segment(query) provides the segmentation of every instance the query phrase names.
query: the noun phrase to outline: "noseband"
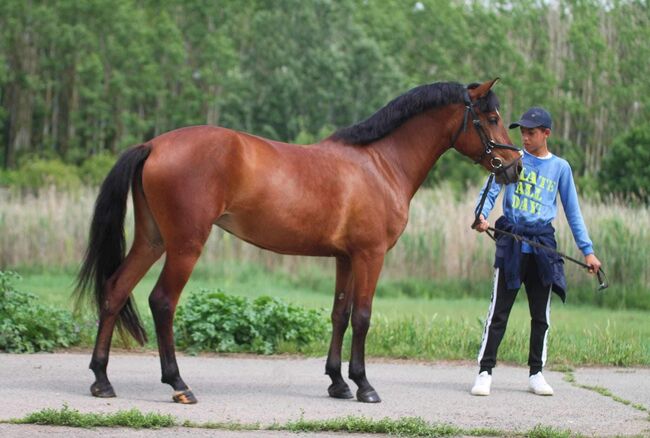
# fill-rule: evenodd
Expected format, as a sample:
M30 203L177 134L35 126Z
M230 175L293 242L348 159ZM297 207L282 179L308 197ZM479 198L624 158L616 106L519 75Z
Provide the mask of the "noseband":
M477 113L474 109L473 104L466 89L463 94L463 98L465 107L462 124L458 130L452 138L450 147L454 147L457 140L461 133L466 132L467 128L467 124L470 114L472 118L472 123L484 147L483 153L473 162L476 164L480 163L485 157L490 156L490 165L495 173L501 173L517 162L514 161L504 168L502 159L491 154L494 149L506 149L516 151L522 154L522 150L516 146L499 143L494 142L487 134L479 118Z

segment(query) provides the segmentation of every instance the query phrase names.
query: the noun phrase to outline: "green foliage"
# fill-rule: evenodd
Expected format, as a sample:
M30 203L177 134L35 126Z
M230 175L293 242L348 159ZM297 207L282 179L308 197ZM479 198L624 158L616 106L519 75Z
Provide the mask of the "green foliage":
M326 332L326 323L321 312L301 308L267 296L261 296L252 301L243 297L228 295L221 291L213 292L202 290L200 292L191 294L185 303L179 306L175 321L177 342L180 347L193 351L246 352L269 354L276 352L280 343L290 344L299 350L324 336Z
M74 427L84 428L103 427L125 427L138 429L143 428L155 429L176 426L176 420L170 415L150 412L148 413L143 413L136 409L126 410L120 410L114 413L82 413L65 405L62 409L44 409L40 411L32 413L21 419L12 421L15 424L31 424Z
M597 176L590 174L580 176L575 176L574 180L575 182L577 192L581 198L585 199L586 198L597 200L602 199L604 194L598 180Z
M79 169L79 174L83 182L90 185L99 186L107 175L110 170L116 162L116 157L106 153L101 153L90 157L83 162Z
M554 116L558 141L576 146L574 151L562 151L580 176L596 175L614 136L650 116L650 44L650 9L642 2L525 2L514 8L500 0L445 2L437 0L364 2L344 0L334 2L293 0L257 2L198 2L116 0L109 2L44 2L25 9L22 0L0 1L0 137L0 158L13 170L24 156L50 153L66 162L78 162L107 150L112 153L183 125L216 124L282 140L309 143L323 138L324 127L342 127L360 121L412 86L438 81L474 82L502 76L498 89L504 121L511 121L532 105L544 105ZM443 160L427 182L429 186L448 179L459 192L482 174L467 163L449 166ZM103 164L94 163L80 173L82 181L97 185ZM19 176L0 174L0 184L11 184ZM592 183L578 179L581 188L588 190ZM492 24L478 33L473 30L482 23Z
M41 188L52 186L66 190L73 190L78 189L81 185L77 167L63 162L59 159L44 159L37 158L33 159L24 159L22 164L17 171L4 171L0 177L0 185L5 185L14 187L24 190L28 190L35 191Z
M548 140L548 146L550 151L568 161L571 166L574 175L582 175L585 171L585 152L584 148L579 147L567 140L558 137L553 134Z
M599 180L608 192L621 194L638 198L650 202L650 122L635 127L615 140L603 162L602 169L599 175Z
M79 329L69 312L38 304L36 295L16 291L12 285L12 280L18 278L15 273L0 271L0 350L20 353L25 352L50 351L58 347L68 347L76 344L79 340Z
M292 141L293 143L301 145L306 145L315 143L317 140L315 136L305 130L301 130L298 134Z
M315 135L303 128L299 132L296 137L292 141L292 143L304 145L308 144L312 144L324 139L331 135L336 129L329 125L324 125Z
M459 299L445 290L434 293L453 297L449 299L428 299L384 296L380 290L373 301L373 313L366 351L371 357L415 358L425 360L466 360L475 356L480 346L481 334L489 302L490 284L469 284L464 290L477 298ZM552 321L553 327L549 336L549 366L568 365L646 366L650 361L650 328L647 311L633 310L618 310L577 305L571 289L568 304L564 305L554 298ZM284 301L308 308L330 308L332 302L331 287L329 294L312 293L298 285L290 287L279 273L267 273L263 275L204 277L193 275L187 287L188 291L211 287L215 284L232 284L233 293L250 297L249 302L261 293L271 293ZM503 361L526 365L530 328L530 318L525 292L521 289L508 324L508 335L504 338L499 355ZM24 282L39 295L41 301L63 307L68 303L69 293L67 287L73 282L73 274L62 275L58 270L50 275L27 276ZM329 334L323 333L314 337L309 345L286 342L277 342L275 353L299 353L321 357L328 348ZM153 273L145 277L134 293L139 309L147 308L147 294L156 284L158 273ZM178 329L179 317L177 313L177 345L192 352L204 349L197 342L186 348L187 336ZM614 306L624 293L613 285L605 293L606 305ZM198 318L209 319L213 312L200 310L193 315L192 325L206 332ZM94 332L82 329L82 334L88 332L79 345L93 347ZM348 328L343 356L349 358L350 332ZM152 333L149 314L142 314L148 332ZM185 307L188 300L194 296L190 294L181 296L181 307ZM595 296L595 283L584 293L590 297ZM431 288L442 289L449 287L442 284L431 284ZM146 348L155 349L155 338ZM222 319L231 321L234 317L228 316ZM241 348L234 351L254 351ZM93 318L89 327L95 328ZM464 292L459 287L458 297Z

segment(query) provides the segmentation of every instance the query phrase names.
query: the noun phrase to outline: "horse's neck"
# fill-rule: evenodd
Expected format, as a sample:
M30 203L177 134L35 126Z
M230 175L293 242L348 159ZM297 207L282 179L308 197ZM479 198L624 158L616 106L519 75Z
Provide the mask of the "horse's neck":
M449 149L451 136L457 128L459 117L449 116L455 112L444 108L440 108L423 113L410 119L390 134L370 147L380 156L400 182L406 196L411 199L424 181L429 171L443 153Z

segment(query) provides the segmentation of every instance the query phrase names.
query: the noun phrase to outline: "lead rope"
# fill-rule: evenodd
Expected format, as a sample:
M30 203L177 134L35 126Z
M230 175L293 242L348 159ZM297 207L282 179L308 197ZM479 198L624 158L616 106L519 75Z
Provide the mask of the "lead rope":
M476 227L480 222L480 216L486 199L492 183L495 177L494 173L491 172L484 190L480 201L475 210L475 219L472 225L472 229L476 228ZM491 239L496 242L496 237L489 232L494 229L490 227L486 232Z
M556 254L563 258L575 263L580 266L589 270L591 266L567 255L551 247L535 242L520 235L512 233L492 227L488 227L486 233L492 240L496 242L496 235L499 234L509 236L520 242L524 242L536 248L542 249ZM484 190L480 201L475 210L475 220L471 227L474 229L480 222L480 215L495 175L491 173ZM596 274L598 279L599 285L598 290L604 290L609 286L605 272L601 267Z

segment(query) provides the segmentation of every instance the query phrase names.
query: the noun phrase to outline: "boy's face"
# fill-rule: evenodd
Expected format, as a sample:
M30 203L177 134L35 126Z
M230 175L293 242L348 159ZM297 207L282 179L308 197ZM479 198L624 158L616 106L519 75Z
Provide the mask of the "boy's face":
M525 147L528 152L532 152L544 147L546 147L546 142L551 132L551 130L547 128L541 127L532 128L520 127L520 130L524 147Z

